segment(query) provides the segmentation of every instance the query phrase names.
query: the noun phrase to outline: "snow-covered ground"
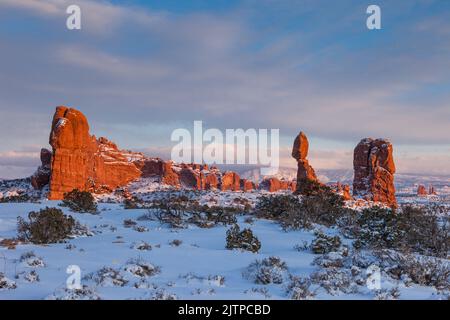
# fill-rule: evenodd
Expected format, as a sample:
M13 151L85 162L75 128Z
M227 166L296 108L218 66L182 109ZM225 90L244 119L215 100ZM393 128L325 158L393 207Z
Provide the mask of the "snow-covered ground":
M98 215L75 213L65 208L60 208L90 229L92 236L83 236L68 240L64 243L45 245L19 244L13 250L0 246L0 288L0 299L58 299L62 298L87 299L290 299L293 291L289 289L289 275L304 277L326 273L324 266L328 260L337 259L331 255L316 255L308 248L315 236L313 231L283 231L277 222L253 218L251 222L246 215L238 215L238 224L243 228L250 227L261 243L261 250L257 253L226 249L226 232L230 227L218 225L212 228L202 228L192 225L185 229L174 229L155 221L138 219L149 211L145 209L124 209L120 203L100 203ZM391 289L398 288L399 299L438 299L447 297L435 289L392 279L387 274L381 273L381 290L371 289L366 280L371 253L367 251L367 256L357 258L366 261L358 266L343 267L327 281L333 286L340 287L342 282L343 291L331 289L315 284L310 285L316 299L359 299L392 298ZM48 206L57 207L59 202L43 200L38 203L0 203L0 240L17 237L17 217L27 217L28 213ZM287 264L287 269L272 270L282 279L281 283L256 284L248 266L257 259L261 260L275 255ZM233 203L236 197L245 197L253 201L257 195L240 193L206 193L200 197L204 203L214 203L222 205ZM70 275L66 272L68 267L74 265L81 269L81 283L84 287L83 292L66 289L66 281ZM337 235L338 230L317 226L320 230L329 235ZM144 185L134 186L134 192L156 192L147 184L151 190L144 190ZM136 221L135 226L123 225L126 219ZM343 238L343 243L351 247L351 241Z

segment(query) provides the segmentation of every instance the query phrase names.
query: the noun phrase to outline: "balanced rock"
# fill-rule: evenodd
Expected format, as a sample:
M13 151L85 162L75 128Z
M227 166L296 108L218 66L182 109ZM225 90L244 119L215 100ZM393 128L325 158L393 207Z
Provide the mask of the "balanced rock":
M395 193L394 181L395 167L393 156L393 146L387 139L377 139L367 138L360 141L354 150L354 157L353 161L354 171L353 195L361 197L365 199L386 204L395 207L397 204Z
M318 182L318 180L315 171L309 163L307 159L309 147L309 143L306 135L302 132L300 132L294 141L292 152L292 157L296 159L298 165L296 189L298 189L301 185L302 181L308 180Z

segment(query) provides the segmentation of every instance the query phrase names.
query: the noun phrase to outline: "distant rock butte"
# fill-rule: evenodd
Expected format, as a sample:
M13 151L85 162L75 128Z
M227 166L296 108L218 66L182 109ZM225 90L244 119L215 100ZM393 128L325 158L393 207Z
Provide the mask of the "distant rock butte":
M52 153L50 150L43 148L40 153L41 164L36 171L31 177L31 182L32 186L36 189L41 189L47 185L49 184L51 173L51 167Z
M93 192L104 192L111 191L130 182L141 176L142 172L138 168L134 162L144 158L142 154L119 150L115 144L105 138L98 138L90 135L88 122L85 116L77 110L63 106L57 107L53 119L49 142L53 149L51 168L49 199L62 199L64 194L74 189L85 190Z
M367 200L383 203L390 206L397 206L394 183L394 175L396 170L393 157L393 148L391 143L385 139L377 139L367 138L360 141L354 150L354 157L353 161L354 169L353 195L357 197L361 197Z
M313 168L309 163L307 159L309 147L309 143L306 135L302 132L300 132L294 141L292 152L292 157L296 159L297 163L297 181L296 188L300 188L301 181L308 180L318 182L316 174Z
M417 195L420 196L424 196L428 195L428 193L426 187L423 185L419 185L417 189Z
M99 193L111 192L139 178L157 177L161 183L179 188L185 188L198 190L249 191L257 189L258 185L249 180L241 179L237 173L229 171L222 173L217 167L204 164L176 164L171 161L165 161L159 158L153 158L145 157L142 153L120 150L115 143L103 137L97 138L90 134L87 118L78 110L63 106L56 108L51 127L49 142L52 147L52 151L41 149L41 160L42 164L31 178L33 188L40 189L49 184L49 199L56 200L62 199L65 193L76 189ZM279 186L274 182L270 190L285 190L284 185Z
M261 189L271 192L276 192L284 190L288 190L295 191L296 189L296 183L295 181L291 181L281 180L277 178L273 177L265 178L261 183Z

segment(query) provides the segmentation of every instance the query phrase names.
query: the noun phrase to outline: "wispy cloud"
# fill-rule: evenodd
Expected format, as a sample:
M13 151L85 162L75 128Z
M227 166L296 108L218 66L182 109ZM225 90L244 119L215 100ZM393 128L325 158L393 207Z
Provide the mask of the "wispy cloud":
M386 19L380 32L371 33L364 28L365 11L361 2L349 0L331 4L327 1L244 1L228 10L178 13L142 7L113 4L107 1L77 0L82 8L83 28L80 32L70 32L64 28L65 9L69 2L64 0L30 1L1 1L0 19L14 9L17 20L8 17L8 28L20 27L13 35L1 30L0 88L0 106L3 116L0 120L0 134L10 137L1 148L10 150L26 141L46 144L49 122L54 106L64 104L78 107L87 114L95 134L96 129L128 148L148 146L152 148L170 145L170 131L180 126L191 126L193 120L203 120L208 127L227 128L278 128L290 142L301 129L311 137L346 142L352 146L365 136L388 137L398 146L404 144L438 144L443 151L450 143L448 128L450 117L450 41L448 11L442 9L445 3L431 1L381 2ZM352 150L326 149L319 145L311 151L311 161L318 167L340 167L350 162ZM46 33L34 37L20 16L33 13L41 23L49 26ZM413 170L427 170L433 167L433 156L420 160ZM413 161L399 161L400 166L413 167ZM438 159L445 171L445 161L450 158L444 155ZM125 133L116 128L134 128ZM32 122L34 127L29 128L24 124ZM332 153L320 155L321 150Z

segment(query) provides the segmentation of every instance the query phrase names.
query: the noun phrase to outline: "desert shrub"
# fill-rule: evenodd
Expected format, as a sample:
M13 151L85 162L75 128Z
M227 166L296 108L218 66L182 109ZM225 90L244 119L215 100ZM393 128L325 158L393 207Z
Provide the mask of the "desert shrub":
M316 254L323 254L338 250L341 245L341 240L339 236L328 236L320 232L316 232L315 234L316 238L313 241L311 245L311 250Z
M358 284L355 282L350 270L346 269L334 268L327 268L316 271L310 277L313 284L316 284L325 289L328 293L332 295L336 295L340 293L346 293L346 294L358 292Z
M358 248L361 247L368 246L380 248L391 248L402 239L406 232L397 226L398 216L394 213L393 209L377 207L363 209L357 221L357 228L355 232L357 236L357 241L355 241L354 246Z
M282 194L280 195L260 196L255 207L255 214L257 217L279 221L284 229L292 229L311 228L311 220L302 209L302 201L296 195L286 195Z
M276 195L262 196L258 198L258 201L255 207L255 213L258 217L262 218L271 219L279 219L286 215L287 212L291 211L296 212L301 205L301 201L298 197L291 195L285 195Z
M210 207L205 205L203 206L197 205L193 205L188 209L190 216L188 222L196 225L202 228L209 228L219 224L224 225L229 225L236 224L237 220L236 216L239 212L239 209L231 207L214 206Z
M180 246L183 242L184 241L177 239L173 239L175 240L172 240L169 244L174 247L176 247Z
M94 198L90 192L84 191L80 191L77 189L75 189L70 192L64 194L64 198L61 206L65 206L76 212L93 213L91 214L97 213L97 205Z
M149 213L139 218L138 220L148 220L154 217L162 223L167 224L173 228L185 228L189 224L194 224L202 228L210 228L219 224L226 225L234 224L237 222L236 217L237 214L242 214L242 209L234 207L215 206L201 205L196 201L185 195L170 195L167 197L153 201L152 206L152 210L149 210Z
M255 207L255 213L258 217L275 220L279 221L285 231L290 229L294 230L304 228L309 230L314 222L328 226L336 224L338 220L352 213L352 210L345 208L343 199L340 195L336 194L328 187L323 187L321 192L309 194L300 198L294 195L273 195L260 197Z
M336 225L339 219L351 214L353 211L344 207L345 204L343 198L339 195L335 193L329 188L322 190L322 192L303 197L302 202L301 209L304 215L308 217L312 222L328 226Z
M114 269L110 267L104 267L94 273L91 273L87 275L82 279L87 280L92 280L98 285L108 287L117 286L121 287L125 286L128 282L122 275L119 270Z
M45 267L45 263L41 257L36 256L34 252L33 251L29 251L24 253L20 256L19 261L25 264L30 267L36 268L41 267Z
M378 290L376 291L374 299L377 300L397 300L400 296L400 292L398 288L399 287L395 287L391 289L384 289Z
M316 181L308 179L301 179L297 181L297 186L296 193L301 195L308 196L313 196L325 193L331 193L332 189L329 187Z
M65 287L60 289L56 291L51 295L46 298L46 300L101 300L101 298L95 290L85 285L83 285L81 289L70 289Z
M153 276L161 272L161 268L143 260L139 258L135 258L137 259L130 259L124 267L123 270L127 272L136 277L145 278Z
M440 218L431 212L427 212L425 209L415 207L407 206L397 211L391 209L375 207L365 209L360 213L353 231L353 235L356 239L354 243L354 247L388 248L400 250L404 252L417 252L422 254L446 258L450 249L450 243L448 217L444 217Z
M428 286L432 286L439 290L450 290L450 261L432 257L419 256L407 254L403 254L385 250L380 255L386 271L389 275L396 279L401 279L407 282L409 281L420 285Z
M20 203L29 202L36 199L31 198L28 194L24 193L18 193L20 194L10 196L2 197L0 199L0 203Z
M295 300L309 300L314 298L316 294L315 291L311 291L310 287L312 283L310 279L290 275L289 283L286 287L286 293L290 299Z
M123 226L126 228L131 228L137 225L137 222L131 219L125 219L123 222Z
M0 290L7 289L16 289L17 287L16 283L13 281L9 279L2 273L0 273Z
M163 288L159 288L152 293L150 297L151 300L177 300L178 298L179 297L175 294L168 292Z
M407 247L414 251L427 255L435 256L445 258L449 255L450 249L450 216L438 216L439 213L434 211L434 207L429 208L431 209L408 206L403 206L398 215L398 228L405 231L405 236L400 244L403 248Z
M28 214L29 221L25 221L22 217L18 217L18 238L23 241L28 241L37 244L44 244L60 242L73 234L76 228L76 221L70 216L63 214L62 210L55 208L48 208L42 209L38 212L33 211Z
M278 257L272 257L274 256L261 260L256 260L250 264L247 268L243 273L244 278L248 279L257 284L264 284L264 285L273 283L276 284L280 284L284 282L288 276L288 269L286 263Z
M158 221L162 224L167 224L173 228L185 228L186 226L185 217L187 213L187 200L182 197L168 197L170 198L163 199L156 201L152 205L154 209L154 214Z
M136 197L134 195L133 197L125 199L123 203L124 207L124 209L139 209L142 205L142 201Z
M226 241L226 249L240 249L253 252L257 252L261 249L261 244L257 237L253 235L252 229L245 229L241 232L239 226L236 224L230 228L227 232Z

